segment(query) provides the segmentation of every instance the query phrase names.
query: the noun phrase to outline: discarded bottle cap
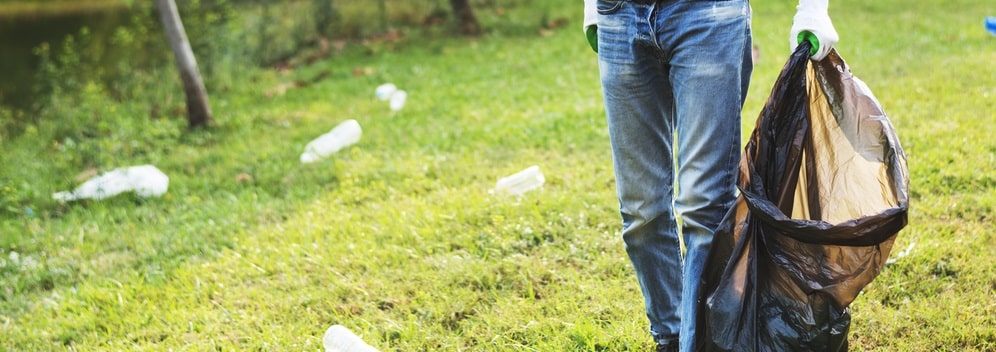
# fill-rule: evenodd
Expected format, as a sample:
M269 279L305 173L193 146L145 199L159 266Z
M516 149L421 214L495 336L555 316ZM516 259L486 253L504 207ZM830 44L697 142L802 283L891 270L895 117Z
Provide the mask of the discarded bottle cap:
M359 141L362 131L357 121L353 120L348 120L341 123L328 132L318 137L307 144L304 151L300 157L301 163L311 163L337 152L343 148Z
M519 195L542 186L546 180L537 165L533 165L521 171L509 176L505 177L499 179L496 185L495 190L499 192L514 195Z
M368 344L343 325L336 324L327 329L323 337L323 346L327 352L378 352L378 350Z

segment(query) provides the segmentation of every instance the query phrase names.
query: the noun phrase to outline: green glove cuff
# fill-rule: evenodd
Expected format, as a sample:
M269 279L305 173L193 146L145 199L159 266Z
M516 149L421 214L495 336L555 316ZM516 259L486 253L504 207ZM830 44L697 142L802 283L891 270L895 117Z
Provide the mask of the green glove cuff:
M804 41L808 41L811 45L810 53L808 54L811 56L815 55L818 51L819 47L819 41L817 36L813 33L809 31L803 31L798 34L798 39L797 43L801 43Z
M591 25L586 30L586 38L590 46L595 53L599 52L598 51L597 36L597 25Z

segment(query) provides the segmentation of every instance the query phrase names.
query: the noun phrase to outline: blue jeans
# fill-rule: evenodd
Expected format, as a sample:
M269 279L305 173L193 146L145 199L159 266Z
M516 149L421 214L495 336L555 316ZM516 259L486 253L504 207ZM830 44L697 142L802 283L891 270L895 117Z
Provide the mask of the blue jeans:
M634 1L598 0L598 58L613 156L614 169L623 225L622 236L644 297L652 336L659 343L671 343L680 336L680 351L691 351L695 333L696 301L699 295L699 281L716 227L735 200L737 169L740 157L741 113L752 68L751 50L750 7L747 0L680 0ZM682 240L685 248L684 259L681 250Z

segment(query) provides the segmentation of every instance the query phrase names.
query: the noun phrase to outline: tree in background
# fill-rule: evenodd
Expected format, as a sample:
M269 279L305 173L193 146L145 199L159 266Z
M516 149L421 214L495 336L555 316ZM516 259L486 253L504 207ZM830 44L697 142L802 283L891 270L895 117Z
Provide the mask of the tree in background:
M211 122L212 118L205 87L198 69L197 63L188 40L174 0L156 0L156 5L170 45L174 54L181 77L186 96L188 115L188 125L193 128L205 126Z
M320 36L329 37L335 34L337 24L340 20L339 15L332 0L312 0L312 8L316 33Z
M468 0L450 0L453 9L458 21L458 26L460 34L465 35L470 35L475 36L481 34L481 28L473 12Z

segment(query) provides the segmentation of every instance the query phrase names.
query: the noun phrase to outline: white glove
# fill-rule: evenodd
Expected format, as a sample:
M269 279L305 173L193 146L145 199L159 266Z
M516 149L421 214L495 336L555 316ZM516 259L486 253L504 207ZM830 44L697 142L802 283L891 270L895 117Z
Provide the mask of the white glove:
M596 4L597 0L584 0L584 10L583 29L587 40L592 49L597 53L597 6Z
M586 33L588 28L594 25L597 25L597 6L596 4L597 0L584 0L584 8L583 29Z
M839 36L834 27L828 14L828 0L799 0L799 4L797 8L797 12L794 18L789 38L791 51L795 51L796 47L804 40L815 39L814 47L810 53L811 59L818 61L824 58L839 40Z

